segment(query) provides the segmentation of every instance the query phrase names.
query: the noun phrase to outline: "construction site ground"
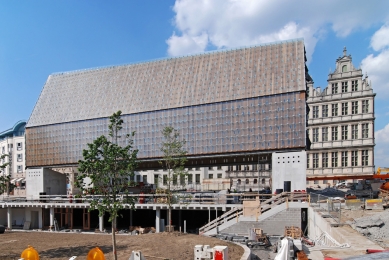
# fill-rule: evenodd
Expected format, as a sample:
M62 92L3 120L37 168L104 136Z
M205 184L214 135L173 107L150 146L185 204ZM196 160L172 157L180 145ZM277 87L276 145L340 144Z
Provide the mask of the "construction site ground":
M19 259L22 252L29 245L33 246L38 252L41 259L50 259L67 260L72 256L78 256L77 259L85 259L89 250L97 246L101 248L105 255L106 259L113 259L111 234L106 234L62 232L14 231L7 231L3 234L0 234L0 260ZM116 236L117 242L117 254L119 260L129 259L130 255L133 250L140 250L147 260L160 259L178 260L189 259L194 259L194 245L209 245L213 247L217 245L224 245L228 246L229 259L240 259L244 252L241 246L214 238L190 234L185 234L176 232L172 233L165 233L137 235L119 234Z

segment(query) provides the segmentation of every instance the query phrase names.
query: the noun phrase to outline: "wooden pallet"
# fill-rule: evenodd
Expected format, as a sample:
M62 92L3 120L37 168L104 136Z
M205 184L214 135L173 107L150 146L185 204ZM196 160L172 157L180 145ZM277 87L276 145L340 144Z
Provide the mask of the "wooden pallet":
M303 232L302 232L301 228L293 226L286 226L285 229L284 236L286 237L290 237L294 239L301 238L303 236Z

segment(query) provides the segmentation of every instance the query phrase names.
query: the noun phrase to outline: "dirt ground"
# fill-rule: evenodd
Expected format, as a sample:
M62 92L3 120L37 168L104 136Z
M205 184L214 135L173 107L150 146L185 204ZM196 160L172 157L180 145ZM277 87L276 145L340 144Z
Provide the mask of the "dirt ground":
M98 234L43 232L34 231L30 232L16 231L7 231L3 234L0 234L0 260L19 259L22 252L29 245L33 246L38 252L41 259L50 259L67 260L72 256L78 256L77 259L85 259L89 250L97 246L101 248L105 255L106 259L113 259L111 234ZM119 260L129 259L130 255L133 250L140 250L147 260L159 259L178 260L194 259L194 245L209 245L212 247L218 245L224 245L228 246L228 251L229 259L240 259L244 252L243 247L214 238L190 234L176 233L165 233L138 235L119 234L116 236L117 240L117 254Z

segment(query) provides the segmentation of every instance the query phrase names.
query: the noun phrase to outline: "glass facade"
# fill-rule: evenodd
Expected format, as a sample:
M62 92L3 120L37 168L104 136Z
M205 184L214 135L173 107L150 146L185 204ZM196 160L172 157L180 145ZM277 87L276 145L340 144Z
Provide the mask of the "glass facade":
M310 78L305 65L305 52L303 39L276 43L232 50L211 52L198 55L166 59L129 65L118 66L55 74L50 75L34 108L26 127L26 140L28 147L26 158L26 167L76 164L86 146L99 136L108 134L108 117L118 110L122 110L125 134L136 130L135 147L139 149L138 158L143 159L162 157L159 147L162 141L162 129L166 126L173 126L187 142L188 156L233 153L251 151L271 151L292 148L305 148L306 102L306 78Z
M123 133L136 132L134 140L135 147L139 150L138 157L143 159L161 157L159 146L162 141L162 129L166 126L172 126L178 130L183 138L187 141L186 148L190 155L218 154L248 151L277 150L291 148L305 148L305 93L287 93L278 95L223 102L218 103L133 114L121 116L124 121ZM30 128L26 130L29 148L27 158L29 166L75 164L82 156L82 149L87 148L86 144L91 142L99 136L108 134L109 118L102 118Z

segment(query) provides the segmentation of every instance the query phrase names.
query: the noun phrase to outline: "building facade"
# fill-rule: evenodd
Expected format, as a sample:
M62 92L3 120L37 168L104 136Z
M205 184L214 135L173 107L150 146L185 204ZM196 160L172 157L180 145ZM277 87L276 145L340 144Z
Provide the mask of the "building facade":
M11 193L18 196L25 196L25 153L26 149L25 136L25 131L26 121L19 121L11 128L0 133L0 154L8 154L8 156L0 162L0 164L8 163L8 166L4 169L4 174L11 176L11 184L15 185L15 187Z
M311 142L310 149L307 154L307 178L314 178L319 177L318 180L312 180L306 183L309 186L327 184L331 185L338 181L335 177L349 177L348 181L354 181L358 179L358 175L366 175L374 173L374 148L375 144L374 133L374 123L375 119L374 110L374 102L375 94L368 80L368 76L363 77L362 70L354 67L351 55L347 55L346 48L344 48L343 55L336 60L336 67L335 71L329 74L327 87L323 89L313 87L313 82L309 83L307 103L309 107L308 122L307 132ZM334 180L319 180L322 177L328 177Z
M74 169L82 158L82 150L97 137L108 134L109 116L118 110L122 110L123 128L124 132L129 133L135 130L134 147L139 150L138 157L142 161L141 168L147 170L148 174L138 173L149 181L155 178L154 170L160 168L158 161L162 156L159 146L162 142L162 129L167 126L173 126L186 141L188 156L187 169L205 168L193 174L192 182L189 178L186 183L198 183L198 172L202 172L203 178L220 177L219 172L214 176L209 167L234 165L236 171L227 170L222 178L229 178L233 175L242 182L246 183L246 177L253 173L242 169L247 164L254 172L259 167L269 170L265 164L271 163L271 153L279 151L287 151L306 150L306 97L307 83L310 79L305 62L305 47L302 39L298 39L257 46L212 52L176 58L170 58L135 64L61 73L50 75L31 114L26 127L26 138L28 145L26 164L29 169L44 167L62 169L67 167L74 168L66 171L76 173ZM261 161L264 156L268 156L266 162Z

